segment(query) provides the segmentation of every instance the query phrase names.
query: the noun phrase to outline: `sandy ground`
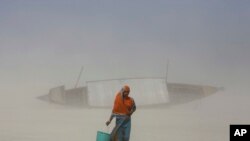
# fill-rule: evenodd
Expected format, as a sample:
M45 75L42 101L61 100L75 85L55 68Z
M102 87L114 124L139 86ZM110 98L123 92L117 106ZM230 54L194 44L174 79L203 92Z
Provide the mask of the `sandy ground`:
M1 117L1 122L0 135L2 141L45 141L43 140L52 141L72 141L95 140L96 132L97 130L110 131L113 125L107 128L104 124L109 115L109 110L99 109L78 109L76 110L55 109L51 110L41 110L37 111L33 110L27 111L4 111ZM159 140L169 140L174 141L185 140L189 141L194 140L215 141L228 140L228 124L226 120L224 121L220 119L210 118L201 115L194 111L188 111L165 109L139 109L133 117L133 122L131 140L135 140L139 141L142 140L146 141Z

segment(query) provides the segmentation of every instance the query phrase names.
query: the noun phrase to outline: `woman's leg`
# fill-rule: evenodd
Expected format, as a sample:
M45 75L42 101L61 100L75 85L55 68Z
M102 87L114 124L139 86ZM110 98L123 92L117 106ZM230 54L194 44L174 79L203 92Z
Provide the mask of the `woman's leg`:
M116 129L117 127L116 136L116 140L119 141L123 141L123 126L122 128L124 121L124 117L116 117Z
M129 141L130 137L131 127L131 120L129 119L126 123L125 125L124 123L123 130L124 135L123 138L124 136L124 141Z
M116 117L116 126L113 130L111 134L114 139L115 137L117 141L129 141L130 136L131 124L131 119L123 116L121 117Z

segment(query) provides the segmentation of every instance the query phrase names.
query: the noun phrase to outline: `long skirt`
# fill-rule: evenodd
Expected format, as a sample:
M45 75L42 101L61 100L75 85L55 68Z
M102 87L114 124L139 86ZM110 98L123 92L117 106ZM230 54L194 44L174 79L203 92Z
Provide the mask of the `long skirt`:
M116 115L116 125L113 130L111 134L111 141L129 141L131 128L131 118L127 116L120 115Z

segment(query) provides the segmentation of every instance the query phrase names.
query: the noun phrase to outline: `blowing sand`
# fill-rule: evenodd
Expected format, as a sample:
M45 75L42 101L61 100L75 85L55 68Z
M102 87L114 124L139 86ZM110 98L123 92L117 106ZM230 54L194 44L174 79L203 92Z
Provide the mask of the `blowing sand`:
M132 126L131 141L158 141L162 140L179 141L196 141L200 140L207 141L225 141L229 140L229 125L232 123L250 123L250 117L248 113L246 113L247 107L243 108L239 108L242 105L238 105L238 110L235 105L231 104L231 101L238 101L232 96L224 94L228 91L223 91L217 93L217 94L207 98L176 106L156 108L138 108L132 119ZM40 104L36 104L25 107L19 107L6 109L0 109L0 137L1 141L94 141L98 130L110 132L114 124L114 120L109 128L105 126L105 122L108 118L110 113L110 109L82 108L72 108L40 102ZM247 104L246 97L239 97L238 100L242 100L242 103ZM227 96L224 102L221 101L221 98Z

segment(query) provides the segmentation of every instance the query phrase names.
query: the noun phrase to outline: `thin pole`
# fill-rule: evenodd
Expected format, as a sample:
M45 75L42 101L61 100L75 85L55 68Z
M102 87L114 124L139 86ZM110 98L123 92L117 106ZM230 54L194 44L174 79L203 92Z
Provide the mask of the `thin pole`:
M81 75L83 70L83 66L82 66L78 77L75 85L75 88L77 88Z

